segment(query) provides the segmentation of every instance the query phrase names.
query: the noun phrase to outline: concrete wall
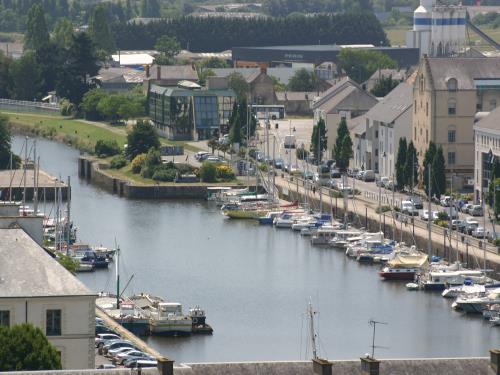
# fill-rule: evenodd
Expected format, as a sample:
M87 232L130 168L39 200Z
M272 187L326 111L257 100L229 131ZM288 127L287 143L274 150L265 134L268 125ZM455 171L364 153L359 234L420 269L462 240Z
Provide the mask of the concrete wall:
M265 104L274 104L275 101L274 84L271 78L265 74L262 74L254 80L250 85L251 93L251 99L252 103Z
M20 216L18 211L16 216L0 216L0 229L7 229L17 225L21 228L36 242L41 246L43 246L43 217L37 216Z
M10 325L28 322L38 327L45 333L46 329L46 309L62 309L61 336L48 336L49 341L61 352L62 365L64 369L79 369L94 368L95 358L95 346L94 342L95 330L95 302L93 296L79 296L59 297L31 298L0 298L0 310L10 310Z
M16 203L2 202L0 202L0 216L18 216L19 212L20 204Z

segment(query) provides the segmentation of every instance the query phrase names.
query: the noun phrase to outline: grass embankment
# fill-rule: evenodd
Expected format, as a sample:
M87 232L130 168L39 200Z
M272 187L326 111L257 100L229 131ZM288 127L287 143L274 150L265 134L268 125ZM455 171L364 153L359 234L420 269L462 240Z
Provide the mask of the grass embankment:
M55 140L64 143L81 150L93 153L95 144L99 140L116 140L121 148L126 142L126 136L107 128L94 125L78 120L68 118L58 115L32 114L17 113L15 114L5 112L9 117L9 121L13 130L23 133Z

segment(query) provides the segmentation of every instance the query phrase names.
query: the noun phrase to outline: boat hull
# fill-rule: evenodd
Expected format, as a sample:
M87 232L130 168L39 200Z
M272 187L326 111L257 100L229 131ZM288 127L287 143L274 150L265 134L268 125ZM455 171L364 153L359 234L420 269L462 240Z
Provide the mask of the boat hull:
M131 320L126 318L124 319L115 319L115 321L134 334L140 336L145 336L149 335L150 331L150 324L148 319L135 319Z
M184 336L191 335L192 331L192 324L191 320L184 320L182 321L178 320L168 321L170 322L162 321L160 322L152 320L150 326L151 334L155 335L176 336Z
M402 269L400 270L389 270L387 271L383 270L379 272L380 277L384 279L385 280L401 280L410 281L414 280L416 270L406 269Z
M266 215L268 211L258 210L226 210L225 212L224 210L224 215L232 219L254 219L258 220L261 217Z

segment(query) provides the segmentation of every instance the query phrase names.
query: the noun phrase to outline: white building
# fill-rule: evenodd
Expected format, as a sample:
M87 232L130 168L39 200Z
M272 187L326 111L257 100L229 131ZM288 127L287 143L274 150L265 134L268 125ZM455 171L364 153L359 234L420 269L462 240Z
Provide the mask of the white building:
M488 185L491 177L491 171L492 163L495 159L499 160L500 156L500 107L498 107L488 114L482 113L478 114L479 121L474 124L474 139L475 143L474 162L474 180L475 200L478 201L481 199L481 193L488 189ZM484 114L484 116L479 115Z
M49 340L61 354L62 369L87 369L94 368L95 362L95 347L94 343L95 329L95 301L96 295L86 287L54 259L27 234L21 229L0 229L0 324L7 325L30 323L40 328L47 336Z
M449 56L458 53L466 46L466 8L459 5L454 5L436 4L436 0L420 0L420 5L414 12L414 21L413 30L407 32L406 39L407 47L416 48L420 48L420 56L427 55L432 57Z

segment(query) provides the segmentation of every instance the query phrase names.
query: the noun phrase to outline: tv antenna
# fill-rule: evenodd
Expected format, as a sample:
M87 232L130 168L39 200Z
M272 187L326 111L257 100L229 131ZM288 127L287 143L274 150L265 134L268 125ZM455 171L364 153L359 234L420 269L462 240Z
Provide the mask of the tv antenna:
M376 358L374 356L375 348L382 348L387 349L387 347L380 346L376 346L375 343L376 329L376 325L379 324L387 325L388 323L386 322L376 321L370 318L369 323L372 327L373 326L372 343L371 347L372 349L371 357L372 359Z

